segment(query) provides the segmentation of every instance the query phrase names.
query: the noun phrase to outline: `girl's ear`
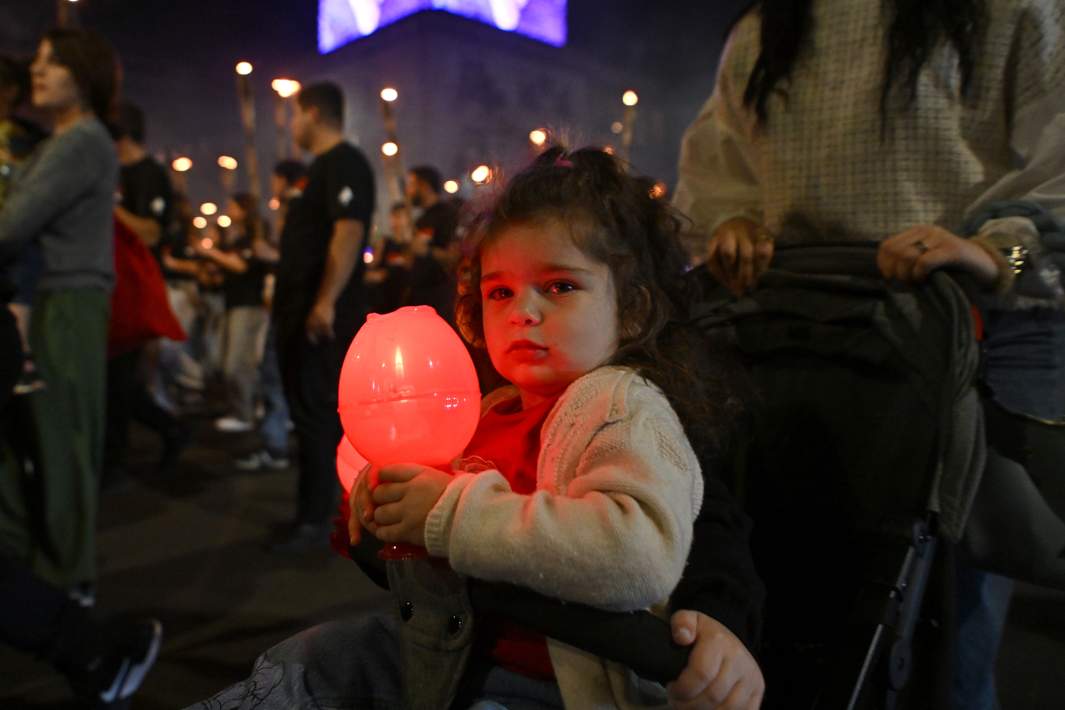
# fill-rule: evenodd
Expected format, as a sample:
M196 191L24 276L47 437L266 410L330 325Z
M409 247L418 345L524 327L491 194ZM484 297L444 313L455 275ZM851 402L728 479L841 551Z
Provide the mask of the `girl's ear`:
M642 285L637 287L634 294L626 299L622 309L625 314L619 325L619 340L624 342L638 338L643 330L644 325L651 313L651 295L648 289Z

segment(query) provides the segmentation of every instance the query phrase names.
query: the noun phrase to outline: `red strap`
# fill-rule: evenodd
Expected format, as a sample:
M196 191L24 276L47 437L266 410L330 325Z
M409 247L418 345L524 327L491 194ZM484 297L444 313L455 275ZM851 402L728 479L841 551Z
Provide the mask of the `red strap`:
M976 342L982 342L984 339L984 321L981 312L977 307L973 305L970 308L973 321L974 334Z

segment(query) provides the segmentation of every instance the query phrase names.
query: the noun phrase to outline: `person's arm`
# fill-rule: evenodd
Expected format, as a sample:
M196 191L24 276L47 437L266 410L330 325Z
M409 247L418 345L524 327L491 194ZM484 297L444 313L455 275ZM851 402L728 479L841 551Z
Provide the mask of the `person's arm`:
M634 379L611 384L628 389L616 419L606 422L591 436L574 472L557 474L564 481L559 492L541 489L529 495L516 494L499 471L457 475L443 482L446 486L424 521L424 545L433 556L447 557L455 570L478 579L513 583L552 597L609 610L629 611L646 608L667 598L679 581L690 548L692 525L702 499L702 479L699 466L680 424L660 393ZM376 532L380 540L392 542L386 528L397 520L389 506L378 501L402 490L402 486L387 488L382 484L374 492ZM417 472L383 469L379 474L381 482ZM544 465L550 467L551 453L544 453ZM430 480L446 475L429 472ZM554 478L550 470L540 474Z
M773 249L772 237L763 227L762 191L754 139L757 128L754 114L742 104L743 82L749 72L732 58L731 48L737 34L752 31L743 25L752 19L744 18L723 51L714 92L684 136L678 168L679 178L673 201L676 208L687 215L693 222L693 240L689 240L688 247L694 260L705 259L708 269L718 281L740 294L754 285L771 260Z
M309 339L313 342L334 338L335 304L351 277L361 256L362 246L365 232L363 223L355 219L340 219L335 222L324 271L315 302L307 319L306 330Z
M721 72L714 92L683 137L678 168L678 181L673 200L674 207L692 219L697 234L709 237L723 222L740 217L756 222L762 221L762 201L753 145L740 113L743 107L730 105L739 98L733 96L725 72Z
M41 148L44 152L24 174L8 196L0 213L0 263L13 259L19 252L23 244L38 235L50 220L67 209L83 195L85 191L100 179L100 168L105 162L100 154L103 149L81 130L73 129L68 133L55 138Z
M670 598L671 622L674 641L679 645L693 647L688 663L681 675L669 687L671 705L680 710L723 707L758 708L766 684L752 651L757 648L760 639L765 589L755 569L749 543L750 522L721 480L706 471L703 506L694 527L694 539L684 576Z
M991 203L1006 200L1030 200L1049 210L1060 222L1065 222L1065 108L1061 96L1061 88L1065 81L1065 14L1055 0L1040 0L1026 3L1018 18L1013 45L1016 49L1016 58L1009 63L1008 88L1012 95L1007 122L1010 132L1009 140L1013 161L1012 170L987 188L973 203L969 210L970 214Z
M322 278L313 305L305 323L307 338L313 343L334 338L335 306L337 300L354 275L361 281L362 252L365 247L375 203L375 188L372 170L360 152L348 150L332 161L323 174L325 193L331 197L328 208L333 227Z
M139 237L138 238L148 247L153 247L159 242L162 231L159 222L152 218L139 217L122 206L116 206L114 211L117 218Z
M995 302L995 308L1065 307L1065 270L1065 171L1065 110L1060 97L1060 88L1065 79L1065 14L1052 2L1030 2L1016 24L1017 55L1007 79L1015 95L1009 118L1009 146L1014 168L988 187L968 208L966 223L949 229L923 224L883 240L878 259L885 276L905 281L921 281L938 267L970 273Z
M170 249L164 246L162 253L162 258L163 266L169 271L186 274L192 276L197 276L200 270L199 263L194 260L174 257Z
M280 250L264 238L258 238L253 241L252 250L255 256L261 261L271 265L277 264L280 260Z
M213 248L206 249L198 245L195 248L197 253L229 272L236 273L244 273L248 267L247 261L238 254L233 252L229 252Z
M1065 16L1056 2L1035 2L1027 7L1017 25L1017 58L1009 78L1016 95L1010 120L1010 148L1015 161L1014 169L1000 179L975 201L969 215L979 222L972 240L997 262L996 290L1004 297L999 306L1018 305L1022 307L1036 304L1065 306L1061 266L1065 266L1061 233L1065 224L1065 107L1061 100L1061 86L1065 79ZM1024 203L1038 208L1025 217ZM1009 209L1009 202L1020 205L1020 209ZM980 220L980 211L991 218ZM1049 234L1055 235L1050 241L1044 237Z

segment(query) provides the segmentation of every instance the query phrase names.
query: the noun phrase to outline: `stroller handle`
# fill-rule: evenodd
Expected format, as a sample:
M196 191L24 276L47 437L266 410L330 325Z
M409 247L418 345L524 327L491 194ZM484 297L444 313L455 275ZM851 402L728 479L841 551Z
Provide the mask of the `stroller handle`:
M687 665L691 647L682 647L673 642L669 622L646 611L628 612L612 612L550 598L527 589L511 585L469 580L468 589L473 608L479 612L488 612L508 619L552 638L628 667L639 676L665 685L676 679Z
M628 612L613 612L551 598L520 586L467 579L467 589L473 611L507 619L546 636L630 668L639 676L665 685L676 679L687 665L690 648L674 644L669 622L646 611ZM372 580L385 586L384 563L377 555L378 542L365 535L360 545L348 547L350 557Z

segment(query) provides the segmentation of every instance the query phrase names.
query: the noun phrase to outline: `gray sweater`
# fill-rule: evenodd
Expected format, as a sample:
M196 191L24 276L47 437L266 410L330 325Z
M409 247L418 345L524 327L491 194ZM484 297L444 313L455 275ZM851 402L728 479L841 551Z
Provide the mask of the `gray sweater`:
M93 117L79 122L65 132L42 143L26 165L0 213L0 266L13 261L31 241L36 240L42 249L44 267L36 288L43 290L52 290L84 287L110 289L114 278L113 253L113 207L118 174L118 163L112 141L103 124Z

